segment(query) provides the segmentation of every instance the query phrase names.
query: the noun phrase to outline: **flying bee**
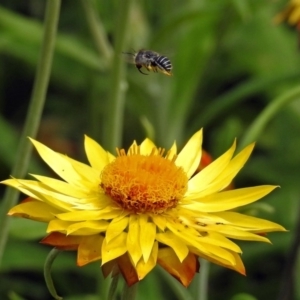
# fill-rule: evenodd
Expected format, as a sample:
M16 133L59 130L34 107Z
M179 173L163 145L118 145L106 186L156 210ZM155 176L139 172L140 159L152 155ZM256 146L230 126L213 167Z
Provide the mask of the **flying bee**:
M141 71L142 67L143 67L149 71L158 72L158 71L166 75L171 76L172 65L170 59L165 56L159 54L159 53L149 50L142 49L137 52L131 53L125 53L123 54L128 54L132 56L133 58L133 62L140 73L145 74L143 75L148 75L148 74Z

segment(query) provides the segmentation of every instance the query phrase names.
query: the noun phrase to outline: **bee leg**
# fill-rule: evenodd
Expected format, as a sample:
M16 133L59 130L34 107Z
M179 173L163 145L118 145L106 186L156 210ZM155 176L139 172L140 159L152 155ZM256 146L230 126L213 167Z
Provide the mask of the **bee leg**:
M151 70L153 70L153 72L159 72L157 71L157 67L156 63L152 62L150 66Z
M144 67L150 72L152 69L150 63L149 65L145 65Z
M136 67L140 73L144 74L145 75L149 75L141 71L142 65L136 65Z

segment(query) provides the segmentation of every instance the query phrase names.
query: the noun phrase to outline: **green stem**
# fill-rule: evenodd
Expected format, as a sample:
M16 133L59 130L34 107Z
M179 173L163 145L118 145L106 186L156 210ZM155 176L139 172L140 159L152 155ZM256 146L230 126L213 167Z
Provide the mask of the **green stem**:
M118 284L119 278L120 277L119 272L113 276L111 281L109 289L108 298L106 299L111 300L115 299L115 296Z
M124 62L121 56L123 50L124 52L128 25L130 8L132 0L121 0L119 3L119 10L115 21L116 27L115 36L115 50L112 63L110 94L107 104L106 118L104 124L104 145L110 151L114 151L116 146L121 146L122 138L123 117L124 111L125 93L127 88L127 84L124 79Z
M200 270L200 277L198 289L197 294L197 299L200 300L207 300L208 298L208 284L209 272L210 264L207 260L203 259L200 260L201 265Z
M45 15L45 25L41 52L36 72L33 90L23 132L19 144L15 164L12 170L11 175L18 178L25 176L28 166L31 153L32 147L28 140L28 136L35 137L38 129L45 101L51 69L55 41L60 10L61 0L48 0ZM8 218L6 215L8 210L17 203L19 193L16 189L7 188L4 196L2 208L0 212L0 264L2 259L5 246L8 234L9 226Z
M184 285L179 284L177 280L173 278L170 274L160 267L158 267L157 270L160 275L176 295L178 300L193 300L193 298L189 290L184 287L182 286Z
M50 293L53 297L54 299L59 300L63 299L62 297L58 296L55 288L53 282L51 275L51 268L54 261L58 255L58 254L62 251L55 248L53 248L48 255L45 262L44 269L44 276L47 287Z
M5 31L10 38L7 47L1 47L1 53L8 53L19 58L23 61L28 61L31 63L36 61L35 50L29 50L29 48L35 49L40 46L40 42L43 34L43 24L31 18L25 17L10 10L3 8L0 4L0 23L1 33ZM106 71L103 58L100 59L99 56L81 41L67 34L61 33L57 35L56 42L56 55L60 56L61 55L75 61L77 63L97 72L102 71ZM15 49L15 45L23 44L30 47L24 52L19 49ZM25 33L30 32L30 35ZM3 27L6 30L2 30Z
M262 112L253 122L248 129L241 140L239 144L240 149L244 147L257 139L268 123L275 115L276 113L280 112L283 107L291 102L295 100L300 100L300 88L299 86L287 92L270 102L270 103Z
M95 4L93 0L81 0L82 6L83 6L87 21L92 35L96 45L96 47L100 55L104 57L105 61L109 65L112 56L112 52L113 52L110 44L107 38L104 27L97 14L96 13Z
M211 124L212 122L220 117L220 115L229 110L233 107L246 100L250 96L262 91L279 83L280 83L295 79L299 79L300 75L299 71L287 74L281 74L276 77L264 78L260 78L248 81L225 94L215 99L208 107L204 109L201 115L201 126L205 127ZM195 121L190 127L191 132L193 132L199 128L199 120L195 120Z
M137 292L138 282L133 285L129 287L126 283L124 283L124 287L122 297L121 299L124 300L134 300L136 296Z

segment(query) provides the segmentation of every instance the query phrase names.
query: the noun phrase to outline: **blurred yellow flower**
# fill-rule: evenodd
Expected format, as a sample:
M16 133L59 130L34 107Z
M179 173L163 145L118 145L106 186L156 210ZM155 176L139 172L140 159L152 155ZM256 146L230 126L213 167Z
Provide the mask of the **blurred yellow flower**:
M274 18L275 23L280 23L285 21L289 23L292 26L296 26L299 31L300 29L300 0L290 0L288 4L284 10L282 12L275 16L275 20Z
M117 149L117 157L113 156L89 137L85 137L85 149L90 166L53 151L37 141L31 140L41 157L63 180L55 179L38 175L32 175L36 180L9 179L2 182L17 189L29 196L26 200L11 209L8 214L48 223L47 235L41 242L65 250L78 250L77 265L82 266L96 260L102 260L102 270L106 276L116 269L122 273L129 286L142 279L158 264L181 282L184 286L188 286L199 268L198 257L202 257L212 262L245 274L244 266L240 257L241 248L230 239L269 242L267 238L260 234L275 231L286 231L283 227L273 222L241 214L230 210L256 201L271 192L276 187L267 185L224 191L248 159L253 149L254 143L248 146L234 157L235 141L228 151L207 166L193 177L201 159L202 129L194 134L178 155L175 142L169 151L159 148L150 140L146 139L139 145L134 141L126 153L124 149Z

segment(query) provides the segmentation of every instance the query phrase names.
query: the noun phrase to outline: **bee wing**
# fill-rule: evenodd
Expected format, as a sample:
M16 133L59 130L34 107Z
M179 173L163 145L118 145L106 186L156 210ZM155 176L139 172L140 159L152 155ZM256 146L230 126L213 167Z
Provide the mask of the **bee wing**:
M127 62L128 63L135 64L135 59L136 53L124 52L122 52L122 56L123 60Z

